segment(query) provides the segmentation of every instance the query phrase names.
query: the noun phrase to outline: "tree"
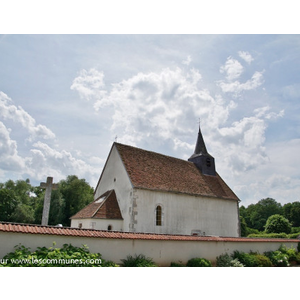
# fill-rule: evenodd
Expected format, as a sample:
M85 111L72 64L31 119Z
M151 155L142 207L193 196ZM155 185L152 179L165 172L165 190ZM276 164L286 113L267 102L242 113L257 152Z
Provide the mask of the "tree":
M281 215L277 214L276 214L269 217L266 223L265 228L266 233L285 233L289 234L291 231L291 225L288 219L287 219Z
M283 213L284 217L288 219L291 223L293 227L300 227L300 202L296 201L297 202L289 203L285 204L283 207Z
M0 220L3 221L11 221L12 219L12 215L15 209L18 205L18 201L16 200L15 193L11 190L6 188L2 188L1 190L0 188Z
M263 231L267 220L271 215L278 214L282 214L282 207L280 203L276 202L277 201L271 198L264 198L266 199L261 199L258 203L249 205L246 209L241 207L241 214L245 219L246 223L248 227L256 229L260 231Z
M59 183L59 190L64 200L64 210L63 219L61 223L64 225L69 226L70 222L69 218L91 202L93 201L93 188L83 179L78 179L78 177L74 175L69 175L66 180L61 180Z

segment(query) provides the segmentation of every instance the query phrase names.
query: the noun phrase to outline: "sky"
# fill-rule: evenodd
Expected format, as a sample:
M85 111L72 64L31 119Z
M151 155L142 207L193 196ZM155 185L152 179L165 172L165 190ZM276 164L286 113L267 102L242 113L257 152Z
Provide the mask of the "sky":
M193 154L200 124L208 152L215 157L217 171L241 200L240 205L247 206L264 198L271 197L283 204L300 200L300 161L298 153L300 146L300 71L300 38L298 34L194 33L193 29L184 34L175 26L175 33L165 34L161 28L153 30L154 33L88 34L75 28L75 32L64 34L69 29L50 30L50 34L32 32L30 25L27 32L5 30L0 36L0 181L27 179L36 186L51 175L56 183L70 175L75 175L86 180L92 187L96 185L112 145L115 141L186 160Z

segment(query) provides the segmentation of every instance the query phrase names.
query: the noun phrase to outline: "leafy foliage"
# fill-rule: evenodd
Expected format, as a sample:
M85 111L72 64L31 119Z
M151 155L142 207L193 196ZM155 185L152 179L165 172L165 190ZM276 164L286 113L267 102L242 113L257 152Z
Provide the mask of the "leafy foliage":
M36 251L31 252L29 247L27 247L20 245L15 246L15 250L7 254L3 259L7 261L7 263L1 265L3 266L10 267L94 267L117 266L112 262L103 260L100 253L90 253L88 247L84 245L81 247L76 247L69 244L64 244L62 248L48 247L38 247Z
M19 180L15 182L9 179L6 183L0 183L0 221L27 223L40 224L42 217L45 190L39 187L31 187L29 179L25 180ZM69 226L70 222L69 218L88 204L93 201L93 188L83 179L79 179L76 175L71 175L65 180L60 181L58 190L53 190L51 194L51 202L49 216L49 225L63 224L65 226Z
M280 251L278 249L277 251L265 252L264 255L268 257L272 263L273 266L280 267L285 267L289 266L288 256Z
M269 217L266 223L265 228L266 233L285 233L289 234L291 231L291 225L287 219L281 215L277 214L276 214Z
M122 265L124 267L156 267L156 266L151 258L146 257L142 254L141 254L133 256L129 255L128 255L126 259L122 259L121 261L123 262Z
M206 259L202 258L193 258L189 260L188 261L186 265L188 267L210 267L212 266L210 261Z
M271 198L266 198L261 200L258 203L249 205L246 209L243 205L240 209L240 214L245 220L248 227L256 229L260 231L263 231L267 220L271 215L278 214L282 214L282 207L280 203L276 202L277 201Z

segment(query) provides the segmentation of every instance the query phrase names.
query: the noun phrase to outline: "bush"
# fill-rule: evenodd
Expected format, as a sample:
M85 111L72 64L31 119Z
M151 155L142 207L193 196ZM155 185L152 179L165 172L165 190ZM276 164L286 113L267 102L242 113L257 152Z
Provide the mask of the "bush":
M244 267L244 265L237 259L233 259L230 263L230 267Z
M262 233L258 234L252 234L248 235L248 237L255 238L288 238L288 235L285 233Z
M226 254L222 254L216 258L216 266L219 267L230 267L231 265L232 258L231 257L228 253L224 253Z
M285 233L289 234L291 231L291 225L288 219L287 219L281 215L277 214L270 216L267 220L265 227L265 228L266 233Z
M212 266L210 261L206 259L202 258L193 258L188 261L186 266L189 267L210 267Z
M293 261L297 261L297 253L296 249L295 249L291 247L292 248L288 248L284 245L281 245L278 250L282 253L286 255L287 255L288 259L289 262Z
M178 263L174 262L171 262L170 267L185 267L185 265L183 264Z
M3 259L7 261L3 266L22 267L100 267L104 266L108 264L112 265L112 262L105 262L101 257L101 253L90 253L87 246L83 245L82 247L76 247L69 244L64 244L62 248L47 247L38 247L36 251L31 252L29 247L27 247L20 245L15 246L15 250L5 255Z
M263 253L269 258L272 263L273 266L280 267L285 267L289 266L288 256L280 251L278 250L276 251L267 252Z
M233 256L234 259L238 259L238 261L242 263L245 267L256 267L258 264L258 262L254 254L250 254L238 251L234 251Z
M140 255L135 255L134 257L130 255L128 255L126 259L122 259L121 261L123 262L122 265L124 267L156 267L156 266L151 258L147 258L142 254L138 254Z
M294 233L288 234L288 238L291 239L298 239L296 238L300 237L300 232L298 232Z
M272 263L270 259L264 255L259 254L255 254L255 259L256 257L257 265L255 266L260 267L271 267L272 265Z
M221 255L216 258L216 266L219 267L244 267L244 265L236 258L237 259L233 259L230 255L226 253Z

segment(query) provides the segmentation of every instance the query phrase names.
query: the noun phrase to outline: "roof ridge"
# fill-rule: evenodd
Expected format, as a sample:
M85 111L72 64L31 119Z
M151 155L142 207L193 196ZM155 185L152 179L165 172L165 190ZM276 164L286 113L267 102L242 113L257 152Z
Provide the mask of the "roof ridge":
M135 149L140 150L144 152L152 153L160 156L163 156L178 160L186 162L193 164L194 163L190 162L189 161L182 158L178 158L174 156L169 155L160 153L158 152L156 152L152 150L146 150L139 147L137 147L130 145L114 142L114 144L123 146L128 147Z

